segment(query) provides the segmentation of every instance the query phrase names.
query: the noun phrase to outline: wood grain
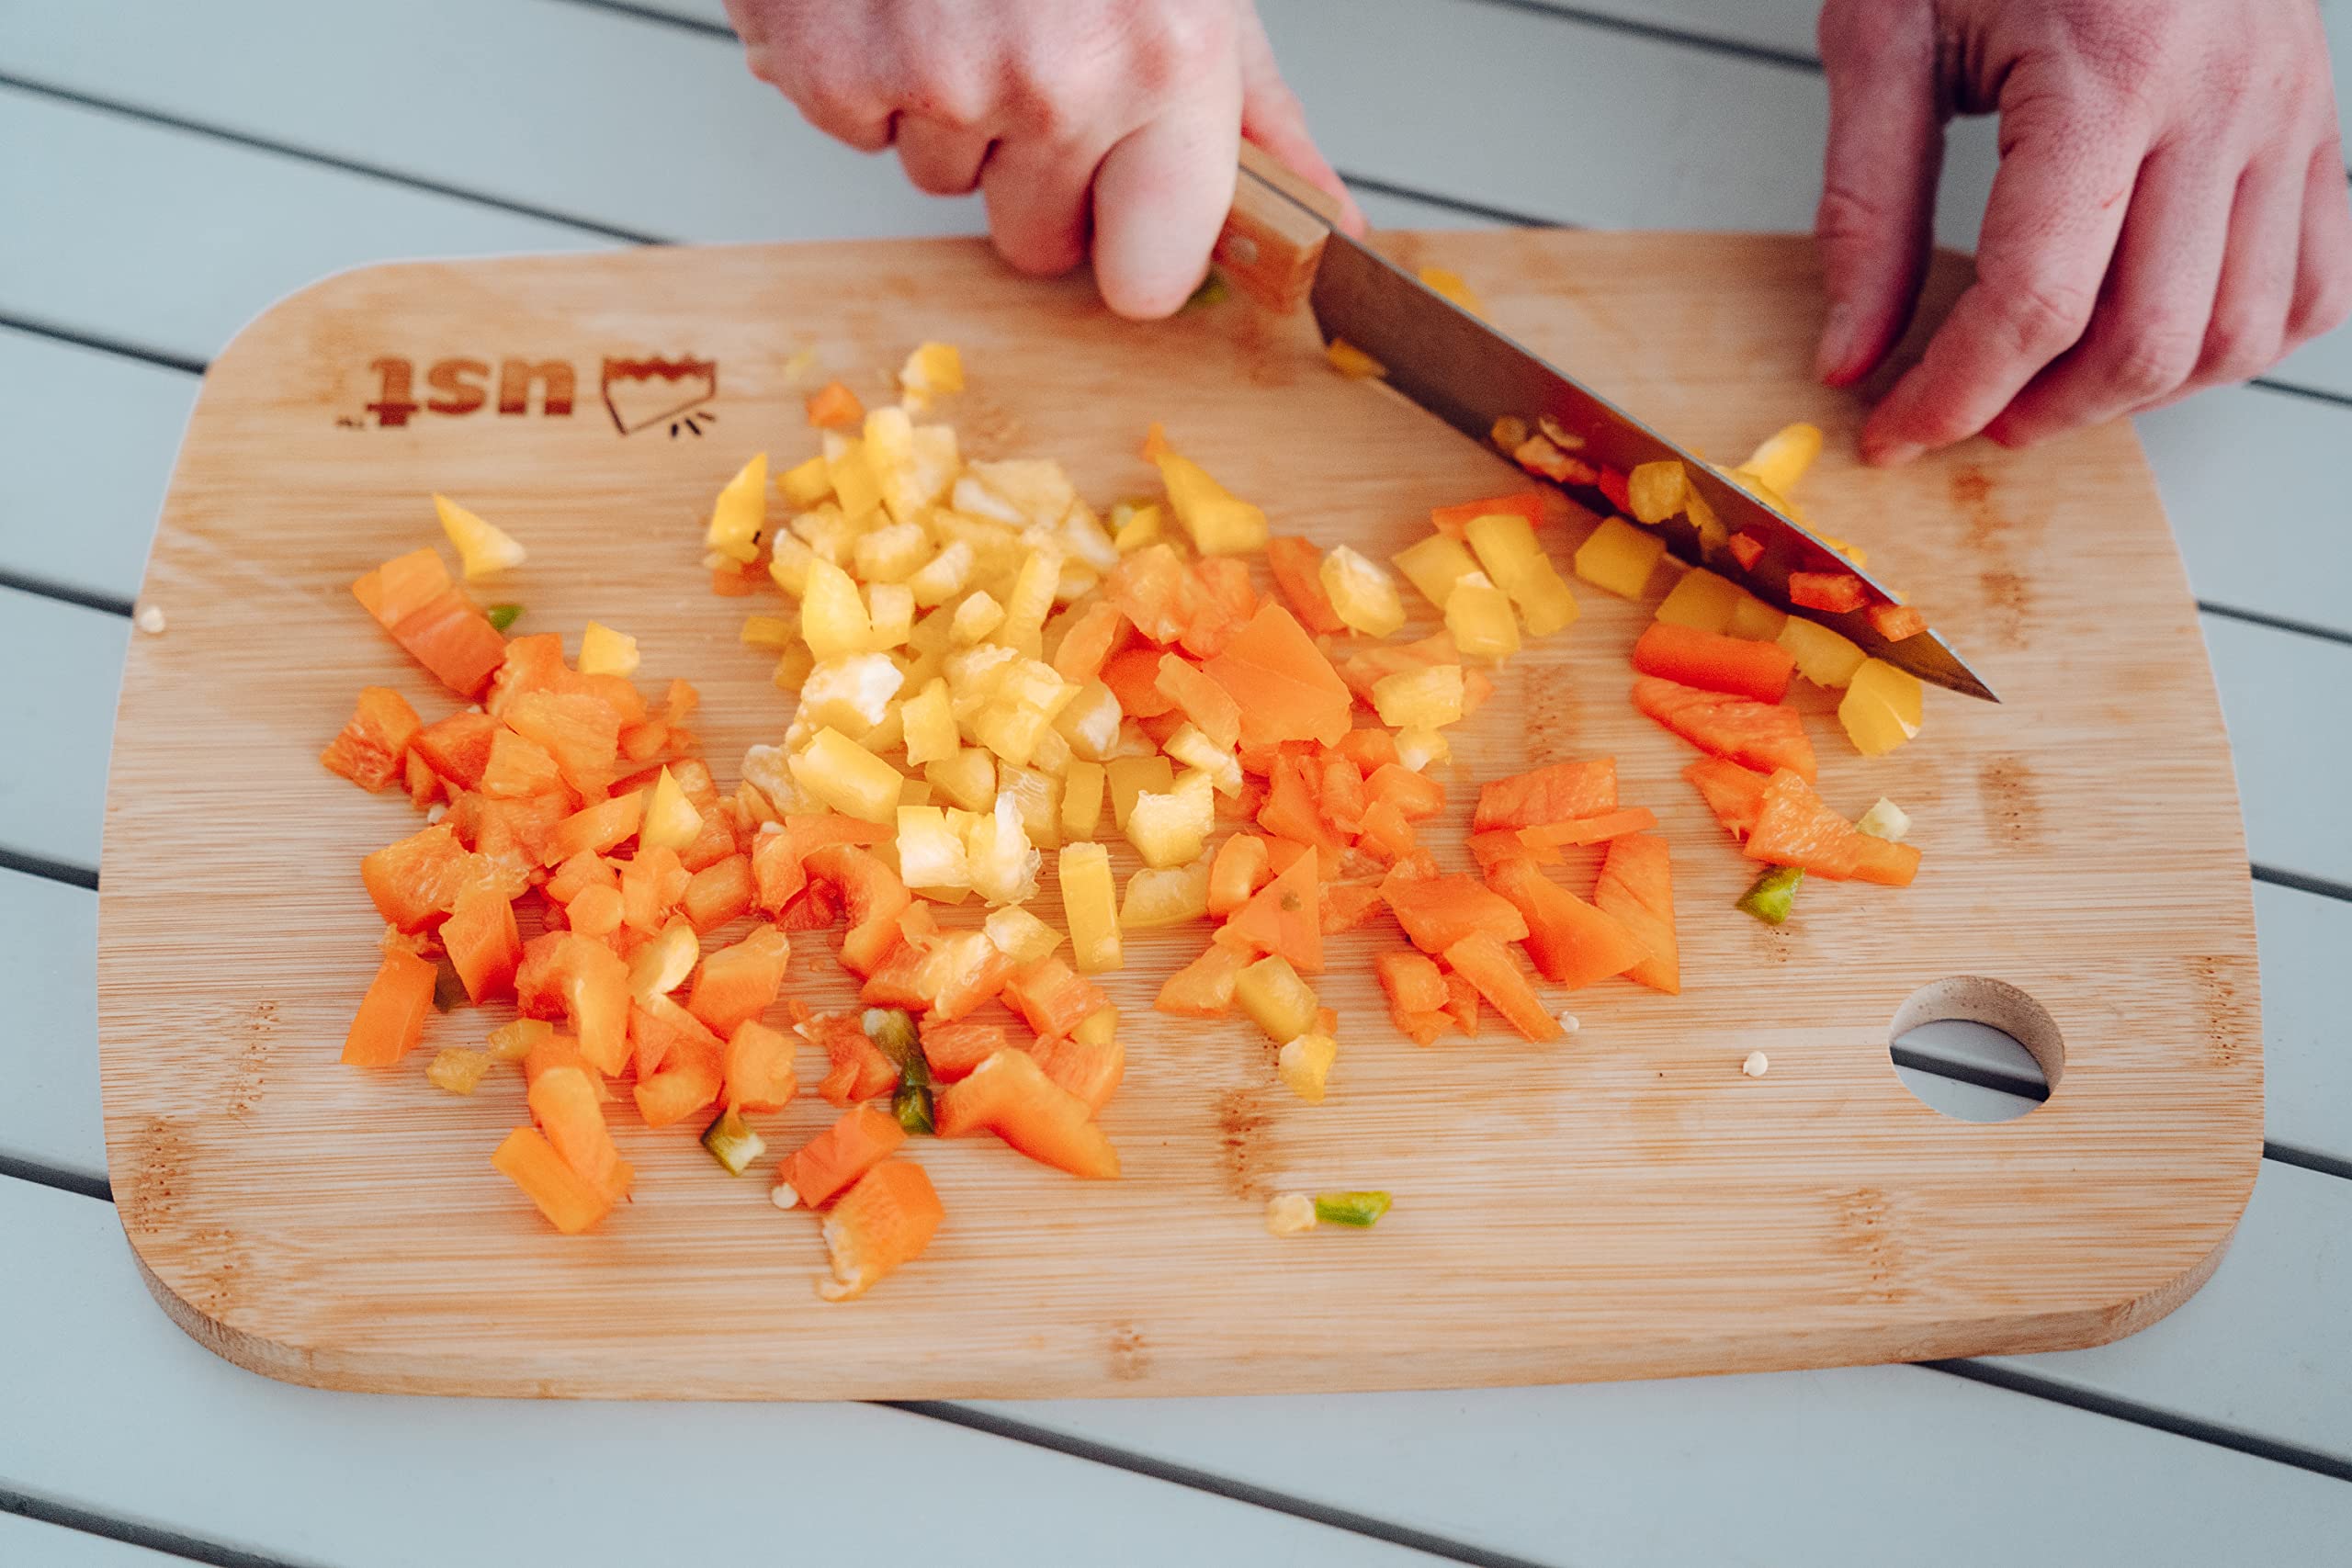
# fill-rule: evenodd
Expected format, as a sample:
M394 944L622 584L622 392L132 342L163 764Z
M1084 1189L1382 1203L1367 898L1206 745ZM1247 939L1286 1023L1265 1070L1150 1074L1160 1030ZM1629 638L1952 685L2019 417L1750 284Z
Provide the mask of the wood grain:
M1499 1038L1418 1050L1384 1024L1365 955L1394 935L1345 938L1320 987L1348 1022L1329 1103L1290 1100L1247 1025L1179 1026L1145 1004L1197 931L1137 940L1111 987L1127 1021L1128 1081L1103 1118L1129 1175L1085 1187L978 1143L924 1146L951 1216L926 1258L852 1307L818 1302L815 1228L715 1171L688 1137L629 1131L638 1201L588 1238L555 1237L488 1167L488 1150L523 1114L515 1084L453 1101L412 1071L357 1073L334 1056L375 953L356 856L414 824L404 804L352 791L313 761L366 682L444 707L356 612L345 584L365 565L430 538L429 490L462 497L527 542L533 561L498 587L545 629L601 618L639 637L648 676L696 679L718 765L782 730L786 706L702 579L697 523L716 489L755 446L786 461L812 446L783 366L805 345L865 391L923 337L960 343L975 389L947 410L974 455L1055 454L1099 502L1147 488L1135 439L1153 417L1279 527L1386 554L1424 529L1428 505L1505 487L1504 468L1384 391L1331 377L1305 325L1236 302L1145 328L1110 319L1084 287L1015 279L970 242L758 247L388 267L339 276L278 306L220 356L201 395L147 578L171 629L130 649L107 814L98 983L109 1168L126 1228L166 1309L222 1355L277 1376L339 1387L504 1394L752 1397L995 1396L1385 1388L1645 1376L2054 1348L2108 1340L2162 1315L2209 1273L2244 1206L2260 1153L2261 1043L2245 857L2216 700L2178 561L2128 428L1878 474L1847 460L1858 405L1805 376L1818 290L1808 245L1791 238L1526 233L1386 236L1401 261L1442 261L1474 279L1502 325L1709 453L1735 455L1785 419L1814 418L1833 433L1807 506L1914 593L2009 700L1999 708L1937 696L1918 743L1865 761L1817 719L1826 797L1853 812L1884 793L1912 810L1928 872L1909 891L1809 886L1798 922L1770 932L1728 908L1749 874L1677 773L1689 754L1630 709L1624 653L1646 610L1582 589L1583 621L1510 666L1494 705L1457 739L1458 786L1535 761L1610 752L1674 846L1687 990L1673 999L1612 983L1573 998L1583 1031L1553 1049ZM2039 999L2064 1042L2049 1103L2002 1125L1946 1121L1899 1087L1884 1050L1891 1021L1920 987L1967 975L1998 978ZM583 370L572 416L424 415L390 430L359 419L382 355L567 358ZM617 435L594 395L603 356L692 353L720 362L709 434ZM1376 1233L1275 1241L1260 1222L1271 1191L1385 1186L1398 1203ZM501 1015L466 1010L432 1021L426 1045L473 1040ZM825 959L795 961L795 988L819 1005L844 994ZM771 1143L786 1148L829 1118L820 1102L773 1118Z

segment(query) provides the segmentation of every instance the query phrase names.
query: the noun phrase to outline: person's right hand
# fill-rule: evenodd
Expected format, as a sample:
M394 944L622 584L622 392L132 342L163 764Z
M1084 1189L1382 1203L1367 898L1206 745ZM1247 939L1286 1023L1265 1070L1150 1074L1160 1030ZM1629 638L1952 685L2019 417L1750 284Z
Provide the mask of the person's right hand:
M1363 218L1307 133L1298 102L1281 79L1251 0L727 0L752 73L778 87L820 130L866 152L895 146L910 181L933 194L984 193L996 249L1019 270L1058 276L1092 254L1098 287L1112 309L1136 319L1167 316L1200 283L1234 194L1238 141L1244 136L1340 200L1353 230Z

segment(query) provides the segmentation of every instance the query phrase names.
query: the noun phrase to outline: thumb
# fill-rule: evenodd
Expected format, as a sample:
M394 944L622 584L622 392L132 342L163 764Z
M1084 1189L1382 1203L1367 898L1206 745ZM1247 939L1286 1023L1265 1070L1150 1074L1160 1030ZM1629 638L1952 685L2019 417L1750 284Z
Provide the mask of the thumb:
M1365 217L1349 189L1321 153L1308 131L1302 105L1280 73L1262 23L1253 6L1245 6L1240 20L1239 52L1243 95L1240 134L1306 180L1332 196L1340 203L1342 229L1359 238L1366 230Z
M1936 83L1937 45L1929 6L1872 0L1832 0L1822 12L1819 33L1829 96L1829 123L1823 192L1815 220L1828 305L1815 370L1828 385L1848 386L1868 375L1900 338L1917 298L1932 240L1933 201L1942 152L1942 118Z

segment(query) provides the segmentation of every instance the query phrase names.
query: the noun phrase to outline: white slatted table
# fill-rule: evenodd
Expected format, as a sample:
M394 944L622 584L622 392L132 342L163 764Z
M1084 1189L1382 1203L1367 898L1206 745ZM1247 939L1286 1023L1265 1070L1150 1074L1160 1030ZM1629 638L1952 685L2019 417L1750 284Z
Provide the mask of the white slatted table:
M338 1396L267 1382L216 1360L170 1326L139 1288L105 1192L92 1003L99 809L127 615L198 372L239 325L282 293L336 268L401 256L707 241L971 231L973 204L930 201L816 136L741 70L718 0L96 1L26 4L0 11L0 664L17 672L0 702L0 1563L454 1563L541 1556L614 1563L767 1551L959 1562L1979 1562L1992 1558L2133 1563L2329 1560L2352 1536L2352 1071L2335 973L2351 950L2352 553L2335 456L2352 432L2352 333L2308 348L2258 386L2207 395L2141 423L2200 602L2245 795L2263 964L2270 1155L2232 1253L2205 1292L2139 1337L2069 1355L1679 1382L1329 1398L883 1407L537 1404ZM1806 0L1265 0L1269 28L1329 150L1381 224L1442 226L1529 220L1654 227L1804 228L1826 118ZM1944 239L1966 245L1990 175L1990 126L1958 127L1940 214ZM1997 1101L2008 1062L1962 1039L1913 1043L1947 1093ZM596 112L652 81L691 110L689 146ZM2337 60L2352 63L2352 0L2326 0ZM1456 136L1431 136L1447 106L1474 105ZM572 1503L622 1475L616 1506Z

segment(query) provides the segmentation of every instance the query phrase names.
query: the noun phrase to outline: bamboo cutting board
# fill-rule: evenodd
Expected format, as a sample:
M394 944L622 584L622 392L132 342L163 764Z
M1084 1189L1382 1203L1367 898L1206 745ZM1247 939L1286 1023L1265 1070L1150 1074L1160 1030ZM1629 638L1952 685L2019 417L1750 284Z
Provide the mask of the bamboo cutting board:
M373 628L346 590L364 568L437 537L427 492L450 492L525 540L532 559L489 592L571 640L592 615L639 637L646 679L699 682L707 750L726 785L745 744L778 739L789 708L736 629L762 603L709 596L698 534L711 497L751 451L805 457L803 350L874 400L916 341L958 343L973 389L942 407L972 456L1057 456L1098 505L1150 487L1135 446L1150 418L1285 531L1385 556L1426 531L1429 506L1510 487L1510 469L1385 391L1331 375L1306 325L1232 300L1148 328L1110 319L1083 284L1022 281L968 242L746 247L376 268L334 277L273 309L215 362L194 415L144 587L169 628L130 648L107 807L98 986L109 1167L122 1220L159 1300L187 1331L238 1363L303 1383L389 1391L616 1397L943 1397L1345 1390L1671 1375L2046 1349L2112 1339L2168 1312L2214 1267L2255 1179L2262 1120L2257 982L2245 851L2220 715L2185 580L2132 434L2121 424L2016 454L1982 445L1894 473L1860 470L1849 456L1860 405L1806 375L1819 291L1808 243L1793 238L1528 232L1386 236L1393 254L1460 270L1504 327L1664 428L1726 460L1792 418L1831 432L1804 503L1910 591L2008 699L1998 708L1931 692L1921 739L1887 759L1862 760L1819 713L1824 797L1849 814L1887 795L1913 814L1924 873L1908 891L1807 883L1790 925L1770 931L1730 908L1752 874L1678 773L1691 753L1630 707L1627 652L1649 610L1578 584L1582 622L1510 662L1491 706L1454 731L1456 819L1484 778L1565 758L1615 754L1626 802L1654 807L1673 850L1686 990L1670 998L1615 980L1567 998L1582 1031L1540 1048L1501 1032L1418 1049L1388 1026L1370 971L1388 925L1339 939L1319 991L1342 1014L1342 1054L1326 1105L1290 1099L1250 1025L1171 1021L1148 1003L1202 930L1132 938L1116 999L1130 1066L1102 1120L1126 1167L1121 1182L1081 1185L985 1139L922 1145L949 1215L929 1255L854 1304L821 1303L817 1225L715 1168L687 1129L621 1131L637 1197L590 1236L557 1236L488 1161L526 1110L508 1071L460 1101L423 1079L434 1047L479 1042L504 1010L437 1015L403 1068L370 1073L335 1061L380 929L355 874L360 854L416 827L403 799L361 794L315 761L363 683L393 683L433 717L452 706ZM2035 1048L2055 1087L2046 1105L2000 1125L1951 1121L1911 1098L1889 1065L1890 1032L1951 1015L2000 1022ZM1396 1194L1377 1231L1270 1237L1261 1211L1275 1191L1363 1187ZM787 986L820 1008L847 999L822 938L806 940ZM781 1154L835 1114L808 1094L763 1127ZM1564 513L1554 536L1562 560L1591 520ZM1423 838L1460 860L1458 822Z

